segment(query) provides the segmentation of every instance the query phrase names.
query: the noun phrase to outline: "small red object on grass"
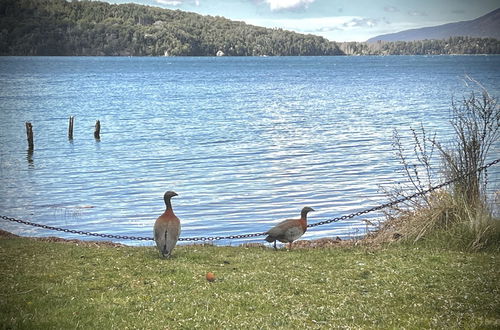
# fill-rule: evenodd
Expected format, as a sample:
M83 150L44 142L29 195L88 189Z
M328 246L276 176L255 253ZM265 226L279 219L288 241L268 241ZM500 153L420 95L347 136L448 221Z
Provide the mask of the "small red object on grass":
M207 281L212 282L214 282L216 278L215 277L214 273L210 272L207 272L206 277Z

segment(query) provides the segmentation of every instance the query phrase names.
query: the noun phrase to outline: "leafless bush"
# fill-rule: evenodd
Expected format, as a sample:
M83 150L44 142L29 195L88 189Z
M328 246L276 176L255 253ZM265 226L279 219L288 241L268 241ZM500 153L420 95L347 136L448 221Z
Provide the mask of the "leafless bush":
M422 192L431 188L435 181L435 172L433 162L435 147L434 143L431 142L435 140L435 133L432 138L428 138L428 135L422 123L418 129L410 128L412 134L410 143L405 143L400 133L396 130L393 131L393 148L401 165L401 171L403 176L406 180L397 184L390 194L393 198L398 199L404 197L409 191ZM430 201L428 195L422 195L420 199L415 199L408 202L413 207L418 207L423 205L430 206ZM408 146L411 146L409 151Z
M459 178L449 188L423 195L419 198L405 204L397 205L386 212L388 227L405 232L402 234L417 240L438 228L449 229L459 224L466 224L474 239L468 244L474 248L484 246L490 232L494 235L499 234L497 221L493 221L493 216L486 202L486 193L487 177L484 171L475 171L487 163L490 151L498 145L500 138L500 108L496 100L482 87L480 94L473 92L458 103L453 100L450 123L454 132L453 139L446 144L437 140L435 134L431 138L422 125L417 129L411 128L411 144L404 141L398 131L394 131L393 148L401 164L404 181L385 191L391 200L399 199L411 192L422 192L441 182ZM434 159L436 155L441 159L441 164Z
M439 150L444 162L446 179L461 178L453 184L454 194L464 199L470 207L484 203L486 182L486 177L483 172L474 171L485 164L490 150L500 139L500 108L498 102L483 88L480 96L473 92L469 97L463 99L460 103L453 102L451 124L455 133L455 139L448 148L434 139L433 143Z

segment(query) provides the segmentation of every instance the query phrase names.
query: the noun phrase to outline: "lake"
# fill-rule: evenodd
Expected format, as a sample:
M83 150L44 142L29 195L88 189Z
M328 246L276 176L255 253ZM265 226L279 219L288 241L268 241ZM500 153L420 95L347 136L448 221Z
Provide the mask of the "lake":
M0 57L0 214L47 225L101 233L151 237L154 220L164 211L163 192L173 189L180 195L172 200L174 208L182 223L182 237L230 235L262 232L285 218L297 218L303 206L317 209L309 215L309 224L358 211L389 201L381 189L401 182L400 165L392 146L394 129L410 141L410 127L417 128L421 125L445 142L452 132L449 122L452 99L459 100L478 88L467 76L481 83L494 96L500 96L500 56L368 56L364 57L220 57L195 58L145 57ZM349 238L364 234L367 228L363 220L383 221L382 212L309 229L302 239L333 237ZM0 228L22 235L89 239L93 238L50 231L0 220ZM33 153L27 151L25 121L33 123L35 146ZM500 165L489 169L490 189L498 192ZM74 138L70 142L67 135L69 116L75 116ZM95 141L93 134L96 119L101 121L101 140ZM223 240L218 244L240 244L246 240ZM152 242L123 241L122 243L148 245ZM263 242L262 237L245 241Z

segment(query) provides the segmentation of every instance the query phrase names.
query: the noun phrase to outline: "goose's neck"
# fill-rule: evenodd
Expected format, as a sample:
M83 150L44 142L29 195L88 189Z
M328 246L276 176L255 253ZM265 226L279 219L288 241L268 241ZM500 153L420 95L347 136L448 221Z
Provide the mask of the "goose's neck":
M304 233L307 231L307 213L302 215L300 221L299 219L300 226L301 226Z
M166 198L164 199L166 207L166 211L173 210L172 207L171 200L170 198Z

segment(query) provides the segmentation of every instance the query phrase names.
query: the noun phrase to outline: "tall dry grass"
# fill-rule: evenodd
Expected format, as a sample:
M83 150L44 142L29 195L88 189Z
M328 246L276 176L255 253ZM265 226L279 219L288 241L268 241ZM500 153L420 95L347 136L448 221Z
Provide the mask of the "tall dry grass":
M453 194L465 199L466 203L470 206L484 203L486 185L484 172L474 172L477 168L484 166L492 148L497 146L500 136L500 109L496 99L494 98L483 88L480 95L474 92L458 103L452 102L452 116L450 121L455 133L455 138L448 147L437 141L432 142L439 150L444 163L445 175L447 179L460 178L453 186Z
M477 250L493 245L499 246L500 238L500 220L493 215L498 213L494 204L488 202L487 189L488 182L485 171L474 171L486 164L487 160L499 155L491 155L491 151L499 146L500 138L500 108L496 99L482 87L479 95L474 91L460 102L453 102L450 123L455 134L452 140L446 144L429 135L423 125L418 129L412 129L410 148L403 141L400 133L396 131L394 135L394 150L402 165L404 181L386 192L391 199L399 199L410 191L423 191L436 184L446 180L455 180L451 185L390 209L386 213L387 218L378 235L385 236L400 237L415 242L420 240L439 237L444 240L452 240L469 249ZM436 170L435 156L439 157L441 166Z

